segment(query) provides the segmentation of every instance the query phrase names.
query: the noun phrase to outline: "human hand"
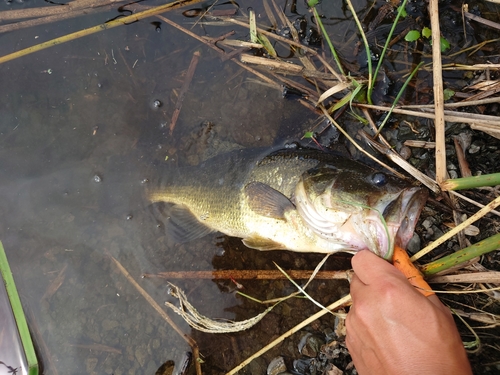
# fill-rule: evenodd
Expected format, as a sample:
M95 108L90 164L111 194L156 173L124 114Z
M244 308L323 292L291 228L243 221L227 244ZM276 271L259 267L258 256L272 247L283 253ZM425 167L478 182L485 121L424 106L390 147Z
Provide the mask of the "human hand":
M353 304L347 316L346 323L347 332L346 344L359 374L395 374L400 375L421 374L447 374L468 375L472 373L460 336L450 312L439 300L435 294L425 297L411 285L401 272L392 265L369 251L361 251L352 258L352 265L355 273L350 287Z

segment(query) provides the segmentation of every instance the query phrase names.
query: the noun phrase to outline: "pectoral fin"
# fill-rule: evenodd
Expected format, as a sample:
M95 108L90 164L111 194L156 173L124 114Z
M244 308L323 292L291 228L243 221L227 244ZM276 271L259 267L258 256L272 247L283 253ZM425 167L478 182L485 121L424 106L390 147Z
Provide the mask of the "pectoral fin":
M260 182L252 182L245 186L244 190L248 200L248 204L251 210L262 216L278 219L285 219L285 213L289 210L295 209L295 207L287 197L278 191L267 185Z
M247 247L256 249L264 251L271 250L282 250L287 249L281 244L273 241L259 236L253 236L243 239L242 241Z
M201 223L191 211L185 205L173 205L170 210L170 216L166 225L167 235L176 242L181 243L187 242L204 236L214 231L214 230Z

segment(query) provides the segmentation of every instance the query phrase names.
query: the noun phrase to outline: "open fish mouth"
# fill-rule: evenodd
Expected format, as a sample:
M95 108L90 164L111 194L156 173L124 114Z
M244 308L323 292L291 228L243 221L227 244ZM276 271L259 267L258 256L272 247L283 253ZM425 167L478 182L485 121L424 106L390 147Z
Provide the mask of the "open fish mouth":
M312 197L299 183L295 198L298 212L305 223L315 235L327 241L340 243L349 252L356 252L364 249L368 249L383 258L388 260L392 259L394 246L396 244L404 249L412 237L420 214L428 197L428 192L425 188L415 187L406 187L397 192L393 191L380 196L376 202L340 200L329 194L322 194Z
M405 249L407 246L414 233L418 219L428 197L428 190L424 188L415 187L403 191L396 203L402 208L397 221L397 230L394 237L395 239L395 244ZM388 215L388 219L391 220L391 215Z

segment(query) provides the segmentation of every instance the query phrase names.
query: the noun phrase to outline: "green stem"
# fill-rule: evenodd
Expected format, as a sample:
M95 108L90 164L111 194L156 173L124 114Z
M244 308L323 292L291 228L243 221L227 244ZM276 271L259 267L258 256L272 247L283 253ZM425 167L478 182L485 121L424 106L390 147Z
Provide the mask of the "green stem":
M2 244L0 241L0 273L2 277L0 277L1 282L3 282L5 286L16 323L18 331L26 357L28 368L28 375L37 375L39 369L34 347L26 320L21 302L7 258Z
M468 261L474 258L495 250L500 248L500 233L479 242L473 245L458 251L452 254L427 264L420 268L420 270L426 278L427 277L448 269L457 265Z
M319 26L324 37L336 62L338 67L341 74L345 76L345 73L337 53L322 22L315 7L313 7L313 12L316 22Z
M392 113L407 86L408 86L409 82L411 81L418 70L423 64L423 62L420 62L415 68L405 82L399 91L397 96L393 102L393 103L390 109L382 123L379 127L376 134L375 134L374 138L376 138L390 117Z
M441 185L442 190L446 191L453 190L459 190L468 189L486 186L493 186L500 185L500 173L491 174L476 176L468 177L453 179L445 180Z
M350 0L346 0L348 7L352 14L362 38L365 48L367 57L368 71L369 76L368 77L368 87L372 87L372 78L373 80L372 71L372 66L371 55L369 45L365 34L360 21L359 20L352 4ZM368 96L367 99L369 104L372 104L371 97Z
M392 26L380 56L378 60L378 63L374 73L374 80L368 85L368 89L367 94L368 102L371 103L371 98L376 79L384 58L393 34L397 24L406 6L407 0L404 0L398 9L398 12Z

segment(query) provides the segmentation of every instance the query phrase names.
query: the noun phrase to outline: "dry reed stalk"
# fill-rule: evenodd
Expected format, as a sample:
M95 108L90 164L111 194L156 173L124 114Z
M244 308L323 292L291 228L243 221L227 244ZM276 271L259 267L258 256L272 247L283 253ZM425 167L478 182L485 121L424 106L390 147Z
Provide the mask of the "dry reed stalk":
M462 273L454 275L434 276L426 280L430 283L500 283L500 272L494 271L489 272L480 272Z
M433 87L434 94L435 114L435 137L436 147L435 151L436 167L436 180L439 185L447 179L446 160L445 130L444 103L442 72L441 47L441 38L439 18L438 0L429 0L429 9L432 34Z
M110 4L123 2L126 0L74 0L64 5L58 6L48 6L36 8L16 9L8 10L0 12L0 22L17 20L29 18L37 18L66 13L77 10L103 7Z
M473 114L466 114L461 112L451 111L445 111L445 120L451 122L458 122L486 126L500 126L500 120L497 116ZM432 119L436 118L435 114L430 112L415 111L397 108L392 109L393 113L403 114L418 117ZM372 109L389 112L391 108L390 107L374 105L354 103L352 105L356 107ZM422 110L426 110L424 107Z
M189 5L201 2L203 0L178 0L172 2L121 18L116 19L106 23L85 29L56 38L31 47L26 48L10 54L0 57L0 64L45 49L92 34L119 26L124 25L165 12Z

